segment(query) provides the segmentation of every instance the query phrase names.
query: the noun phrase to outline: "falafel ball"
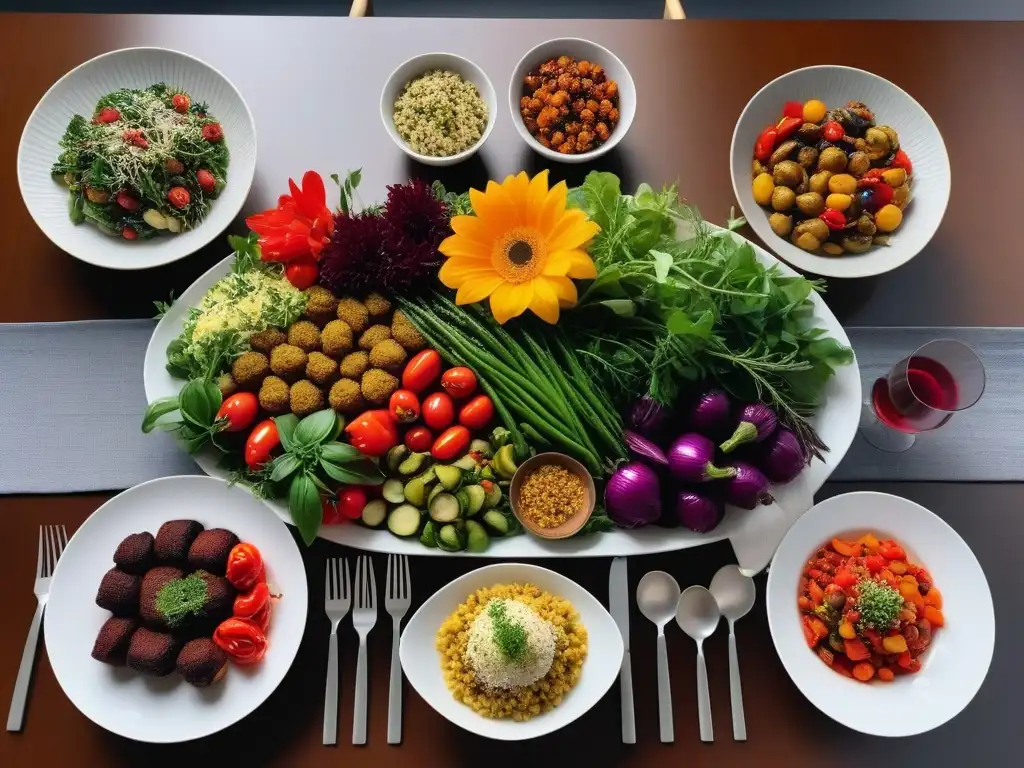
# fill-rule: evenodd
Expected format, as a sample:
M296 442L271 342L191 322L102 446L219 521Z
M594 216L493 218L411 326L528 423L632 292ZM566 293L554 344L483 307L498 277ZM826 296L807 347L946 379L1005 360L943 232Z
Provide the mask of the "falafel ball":
M320 329L313 323L307 320L300 320L293 324L288 330L288 335L287 342L292 345L298 347L307 353L316 350L320 349L321 337Z
M287 342L287 336L281 329L271 327L250 336L249 342L252 348L258 351L265 353L271 352L273 348Z
M166 564L184 564L190 547L194 540L204 529L201 523L193 520L172 520L162 524L154 540L154 552L157 561Z
M179 640L170 634L150 630L145 627L140 627L131 635L126 661L129 667L141 673L163 677L170 674L175 668L176 660L181 644Z
M286 343L273 348L270 357L270 369L278 376L286 381L293 382L299 379L303 375L307 360L307 353L300 348L291 344Z
M353 331L345 320L333 320L326 325L321 336L322 347L324 354L336 359L341 358L352 350L353 343Z
M362 376L360 389L364 399L374 405L383 405L398 388L399 382L395 376L381 369L371 368Z
M352 297L347 296L339 299L336 312L337 319L346 322L354 333L362 333L366 328L369 321L369 313L367 308L363 303Z
M230 551L239 542L239 538L231 531L221 528L206 529L196 538L189 550L187 561L190 570L201 570L216 576L224 576Z
M392 304L388 299L379 293L373 292L364 298L364 303L370 316L376 318L380 318L388 314L391 310Z
M97 605L119 617L131 616L138 611L142 579L137 575L127 573L115 567L111 569L104 575L98 588L95 601Z
M301 418L324 408L324 398L322 390L310 381L304 379L297 382L291 386L289 399L291 412Z
M185 644L177 656L176 669L187 682L198 687L205 687L218 682L224 677L227 671L227 656L209 637L202 637L191 640Z
M124 572L141 576L153 566L155 560L154 549L154 536L147 531L128 535L118 546L113 556L114 564Z
M331 358L321 352L315 351L309 353L305 370L307 378L318 385L326 385L336 376L338 368L338 363Z
M362 349L369 351L375 346L382 341L391 338L391 330L389 326L378 324L370 327L360 336L358 345Z
M358 381L369 367L369 356L367 352L362 350L357 350L345 356L341 361L339 368L339 372L340 376Z
M157 597L162 589L171 582L183 577L183 572L178 568L170 566L159 566L148 571L142 579L138 608L139 615L145 624L155 629L163 631L169 627L165 616L160 612L156 605Z
M427 346L426 340L401 310L395 310L391 323L392 337L408 352L418 352Z
M217 385L223 398L226 398L235 393L238 389L237 385L230 373L222 373L217 379Z
M338 412L351 415L359 413L365 409L366 404L362 395L360 384L352 379L343 378L333 384L329 392L328 400L331 408Z
M259 403L262 409L273 415L281 415L289 410L289 395L290 389L288 383L279 377L272 375L264 379L259 392Z
M263 379L270 371L270 364L266 355L260 352L248 351L239 356L232 365L232 376L239 388L250 391L256 391Z
M125 666L129 646L132 635L138 627L138 623L134 617L110 617L101 627L95 641L91 656L101 662L117 666Z
M231 617L235 598L238 592L226 578L215 575L204 570L200 570L195 573L203 579L207 586L207 595L204 607L204 619L210 634L223 621Z
M381 368L388 370L395 370L401 367L405 362L407 357L406 352L398 342L392 339L385 339L374 346L369 355L369 362L372 367Z
M322 286L313 286L305 291L307 299L304 316L322 329L330 320L335 318L339 301L330 290Z

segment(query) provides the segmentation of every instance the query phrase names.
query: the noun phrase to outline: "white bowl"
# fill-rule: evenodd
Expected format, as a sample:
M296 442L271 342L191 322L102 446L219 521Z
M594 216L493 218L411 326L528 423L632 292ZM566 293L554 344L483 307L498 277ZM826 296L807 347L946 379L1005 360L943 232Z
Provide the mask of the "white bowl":
M381 94L380 107L381 118L386 131L399 148L415 161L432 166L450 166L466 160L475 154L488 138L495 124L497 108L496 95L492 84L482 69L470 60L452 53L436 52L418 55L407 60L397 67L388 78ZM455 72L465 80L475 85L488 110L486 127L479 140L471 147L457 154L445 157L436 157L419 154L411 149L395 128L393 116L395 102L410 81L430 71L438 69Z
M865 277L885 273L908 262L927 245L942 221L950 196L951 172L946 148L937 126L922 106L903 90L883 78L863 70L842 66L825 65L804 68L782 75L760 89L746 105L735 127L731 147L731 175L735 195L749 224L769 248L781 258L797 268L817 275L848 278ZM836 257L807 252L775 234L767 223L770 212L753 200L751 168L755 140L764 127L779 121L785 101L805 101L813 98L821 99L830 109L842 107L850 100L862 101L875 113L877 123L893 126L913 164L913 197L905 212L902 224L892 235L888 246L876 246L862 255L846 254Z
M908 736L934 729L957 715L972 700L985 679L993 655L995 624L992 599L986 577L969 547L951 527L927 509L903 498L876 492L855 492L829 498L805 513L786 534L771 564L767 585L767 615L776 651L797 687L822 712L852 729L879 736ZM936 630L931 644L922 657L922 669L915 674L897 677L895 681L864 684L829 669L805 643L797 603L799 583L805 563L812 553L833 537L850 538L869 532L899 540L911 560L928 569L942 595L945 626Z
M632 77L623 62L613 52L598 44L581 38L559 38L546 41L534 47L523 56L514 68L509 87L509 105L514 125L522 138L532 149L547 159L559 162L575 164L589 162L605 154L620 143L630 128L636 112L636 89ZM563 55L571 56L577 61L585 60L603 67L609 79L618 84L620 118L608 141L592 151L575 155L565 155L543 146L527 130L520 112L520 100L524 93L523 79L533 69L547 61Z
M249 715L276 689L291 666L302 639L307 615L307 583L302 558L288 529L280 519L246 489L200 475L161 478L135 486L106 502L75 531L57 566L51 583L45 623L46 652L57 681L73 704L88 718L109 731L141 742L164 743L187 741L216 733ZM97 633L110 614L95 604L97 589L104 574L113 567L112 556L120 541L129 534L144 531L155 534L164 521L193 517L207 528L224 527L258 548L265 559L269 584L283 597L275 604L268 633L268 650L262 662L252 667L230 666L225 679L209 688L195 688L175 673L166 678L156 678L96 661L90 656Z
M19 145L17 165L20 191L30 214L45 235L62 250L81 260L97 266L125 270L145 269L173 262L196 252L221 234L239 213L249 193L255 171L256 153L255 125L248 107L235 86L220 72L197 58L165 48L129 48L104 54L83 63L62 77L44 94L27 121ZM73 115L91 116L99 98L119 88L143 88L162 82L183 88L196 100L209 102L211 113L221 123L230 155L227 183L203 222L193 230L177 235L164 235L145 241L129 241L108 235L89 223L73 224L68 215L68 191L49 171L59 155L58 143Z
M601 603L585 589L559 573L536 566L517 563L502 563L479 568L447 584L429 598L411 618L401 636L400 655L403 670L411 685L426 702L451 722L477 735L498 740L524 740L551 733L573 722L589 710L604 696L618 676L624 649L620 633L613 619ZM510 719L489 719L456 700L446 686L442 671L440 654L435 645L436 635L443 622L475 591L481 588L515 583L530 584L572 603L588 633L588 650L578 683L554 709L524 722L517 722Z

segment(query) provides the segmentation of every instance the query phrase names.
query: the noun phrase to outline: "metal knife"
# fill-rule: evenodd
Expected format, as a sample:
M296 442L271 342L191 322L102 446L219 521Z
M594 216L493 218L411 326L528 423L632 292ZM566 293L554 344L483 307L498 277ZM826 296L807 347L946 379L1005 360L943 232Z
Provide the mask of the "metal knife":
M630 651L629 626L629 612L630 608L627 569L627 560L623 557L614 557L611 565L609 579L609 595L610 611L620 631L624 646L624 651L620 673L620 688L622 723L622 742L628 744L636 744L636 738Z

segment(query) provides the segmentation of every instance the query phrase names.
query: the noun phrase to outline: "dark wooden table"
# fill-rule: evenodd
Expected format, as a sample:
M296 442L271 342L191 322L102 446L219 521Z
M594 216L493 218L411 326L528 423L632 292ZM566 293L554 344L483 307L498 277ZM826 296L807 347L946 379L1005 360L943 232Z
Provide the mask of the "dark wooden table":
M727 156L733 125L746 100L765 82L793 68L822 62L866 67L906 88L932 114L947 141L955 182L947 216L932 244L912 263L881 279L830 283L828 301L845 323L889 325L1024 325L1017 237L1024 152L1016 134L1024 121L1018 78L1024 66L1024 27L1018 24L880 23L609 22L6 15L0 17L0 49L6 53L0 85L0 207L4 212L0 323L148 316L152 300L182 289L227 251L219 243L177 264L143 273L116 273L85 266L57 250L32 223L19 196L14 162L22 125L44 90L66 71L95 54L133 45L163 45L198 55L223 71L246 96L257 123L261 158L246 212L268 206L288 179L311 167L326 173L362 166L365 199L381 198L384 186L418 174L460 188L523 168L536 172L541 160L520 142L504 106L511 69L525 50L551 36L585 36L611 48L627 63L638 86L639 109L629 137L599 165L622 176L626 184L676 182L712 221L722 222L733 201ZM406 688L404 745L392 748L385 743L390 629L383 611L371 636L369 745L349 746L356 641L349 626L342 633L340 746L326 749L320 741L327 631L319 589L324 557L338 548L319 541L305 556L311 585L309 623L295 665L277 692L247 720L198 743L155 748L110 735L80 715L62 694L41 651L23 734L0 734L0 766L109 766L190 762L200 766L244 754L252 765L478 765L499 758L511 766L535 759L603 765L788 766L880 760L950 766L978 757L1007 761L1017 757L1010 714L1021 669L1011 638L1024 624L1005 604L1018 605L1024 584L1017 565L1023 495L1017 485L874 485L927 504L956 527L978 554L992 586L1000 628L991 675L966 712L933 734L894 742L857 735L817 712L792 685L773 651L761 601L737 627L750 742L731 741L725 632L720 629L707 646L717 742L702 746L697 737L692 644L677 631L669 637L677 740L673 746L658 743L653 627L634 611L632 636L638 743L630 748L620 744L618 697L614 690L576 724L537 743L499 745L460 731ZM378 95L388 73L408 56L431 50L455 51L480 63L494 83L502 113L488 143L474 161L442 173L408 163L379 123ZM104 493L73 496L0 497L0 575L6 606L0 628L0 707L7 707L34 601L31 593L37 525L57 522L75 528L108 497ZM653 567L669 570L683 585L708 582L718 566L733 559L727 543L634 560L629 564L632 583ZM414 606L443 583L475 566L477 561L431 558L413 561ZM606 601L608 560L559 561L556 567ZM578 181L589 167L553 167L552 176ZM835 483L824 490L826 496L861 486ZM3 451L18 449L6 435Z

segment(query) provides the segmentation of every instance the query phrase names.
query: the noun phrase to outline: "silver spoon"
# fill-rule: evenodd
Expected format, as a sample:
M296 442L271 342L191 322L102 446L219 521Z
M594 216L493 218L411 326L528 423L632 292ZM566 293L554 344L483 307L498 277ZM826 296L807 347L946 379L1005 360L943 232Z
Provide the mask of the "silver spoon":
M667 652L664 628L675 615L680 595L680 587L672 576L662 571L652 571L644 575L637 586L637 603L642 614L658 627L657 644L660 737L663 743L670 743L674 741L674 728Z
M714 740L710 701L705 660L703 653L703 641L713 633L720 619L719 607L709 590L702 586L691 586L682 592L679 599L676 617L680 628L697 643L697 693L701 741L710 742Z
M722 567L712 579L710 590L723 616L727 619L729 627L729 654L731 706L733 721L734 740L746 741L746 733L740 672L734 630L734 622L746 615L754 605L756 597L756 587L752 579L743 574L738 565L731 564Z

